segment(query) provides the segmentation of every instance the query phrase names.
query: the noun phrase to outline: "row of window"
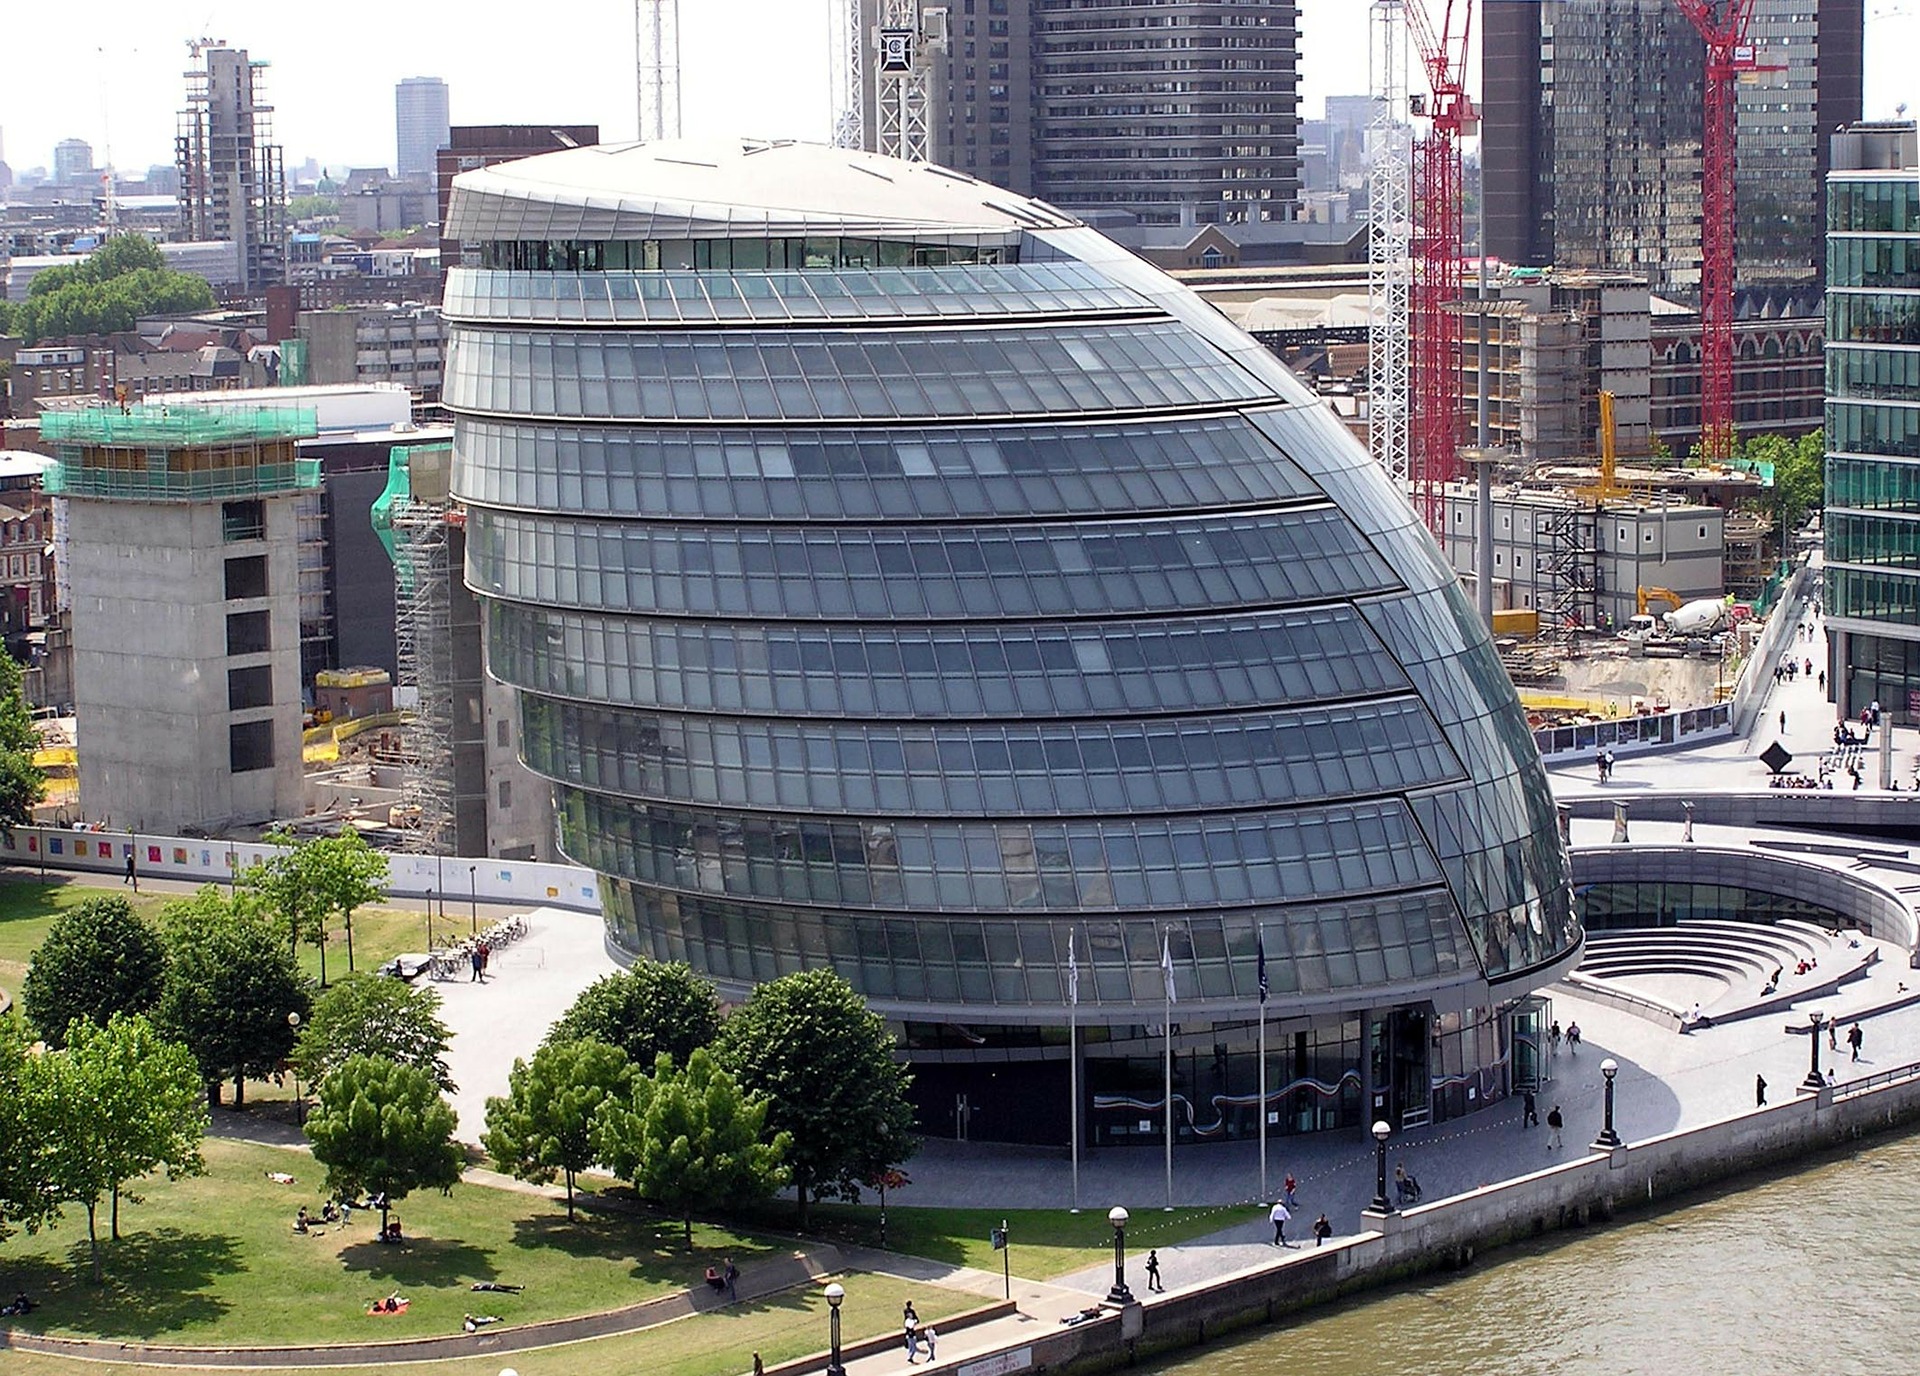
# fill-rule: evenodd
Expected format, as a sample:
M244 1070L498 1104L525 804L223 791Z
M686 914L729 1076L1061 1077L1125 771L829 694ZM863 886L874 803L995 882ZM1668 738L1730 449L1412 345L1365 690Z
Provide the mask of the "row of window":
M1261 390L1248 374L1174 324L1089 325L1035 329L709 332L668 336L551 331L535 333L460 327L449 342L445 403L456 410L595 419L808 421L966 418L1137 410L1264 399Z
M1051 825L1022 822L975 824L854 821L648 806L561 786L560 838L569 857L598 871L654 886L752 899L918 911L1177 908L1340 897L1433 884L1441 872L1402 801L1357 802L1283 812L1197 817L1141 817Z
M1920 349L1837 345L1827 351L1825 362L1825 386L1827 395L1845 398L1888 398L1913 401L1920 398Z
M1404 691L1409 681L1364 620L1348 605L1234 616L1090 625L982 625L948 628L872 625L828 628L686 622L562 612L520 604L489 601L489 670L509 683L540 693L673 710L926 718L998 716L1043 717L1239 709L1360 698Z
M704 271L933 267L1010 263L1019 261L1018 238L998 243L934 242L816 234L812 237L668 239L585 241L493 240L468 247L468 257L482 268L513 272Z
M1288 457L1238 415L1161 421L1060 426L982 426L948 429L729 431L521 425L461 418L455 422L460 496L479 505L718 519L1016 517L1056 514L1115 513L1266 503L1318 495L1318 490Z
M1824 604L1831 615L1872 620L1910 626L1920 626L1920 575L1887 571L1853 569L1830 561L1826 571Z
M1887 462L1833 455L1827 459L1825 505L1828 509L1843 508L1887 509L1920 512L1920 465L1901 462Z
M1899 517L1858 515L1852 513L1829 511L1825 521L1825 546L1828 560L1902 568L1920 568L1920 508Z
M788 807L824 812L955 815L1154 811L1270 805L1407 790L1463 777L1463 771L1418 701L1405 699L1217 718L1079 723L1051 727L987 724L933 727L839 723L784 723L700 718L625 711L525 694L525 762L538 773L600 792L737 807Z
M1920 457L1920 405L1913 402L1829 400L1826 407L1826 444L1830 453Z
M444 311L454 320L505 321L698 323L755 320L802 322L1139 312L1148 307L1137 294L1114 285L1088 264L1061 262L934 269L898 268L858 271L761 272L757 271L556 273L532 271L499 272L467 267L450 273Z
M1834 287L1920 288L1920 230L1910 238L1853 238L1830 236L1827 240L1827 281Z
M1881 292L1859 295L1835 288L1827 296L1828 339L1831 347L1850 342L1911 345L1920 344L1920 292L1896 296Z
M1157 1006L1163 997L1162 941L1172 960L1179 998L1255 1000L1259 996L1257 951L1264 948L1270 995L1277 1000L1459 977L1473 971L1474 961L1446 895L1436 892L1381 896L1362 901L1187 914L1179 918L985 919L962 917L901 917L777 907L655 890L608 878L601 888L610 933L627 950L662 960L686 961L702 972L737 985L749 985L807 969L834 969L868 999L940 1004L1067 1006L1069 954L1079 971L1078 999L1082 1005Z
M467 569L472 585L493 595L548 605L700 615L900 619L1100 615L1288 604L1382 591L1396 586L1384 564L1337 510L1326 507L1231 518L1025 527L931 527L900 530L667 526L556 520L474 508L470 513Z
M1838 232L1920 232L1920 184L1910 177L1902 179L1879 179L1854 181L1839 177L1829 182L1827 192L1828 230Z

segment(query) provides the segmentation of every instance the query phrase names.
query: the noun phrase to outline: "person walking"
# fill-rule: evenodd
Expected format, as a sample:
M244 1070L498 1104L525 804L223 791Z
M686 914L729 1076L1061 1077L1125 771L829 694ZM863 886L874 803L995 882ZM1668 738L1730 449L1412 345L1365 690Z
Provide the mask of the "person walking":
M1762 1075L1756 1074L1755 1088L1756 1098L1756 1107L1763 1107L1767 1105L1766 1093L1767 1089L1767 1083Z
M723 1274L729 1302L736 1302L738 1298L737 1285L740 1273L733 1259L729 1257L725 1262Z
M1157 1249L1150 1249L1145 1264L1145 1268L1149 1290L1157 1292L1165 1290L1161 1280L1160 1266L1157 1255Z
M1288 1246L1284 1237L1284 1226L1291 1217L1291 1213L1283 1201L1276 1201L1271 1208L1269 1216L1274 1228L1273 1246Z
M470 974L470 982L475 982L482 979L483 963L480 950L477 946L469 952Z
M1540 1120L1537 1110L1536 1096L1534 1090L1524 1090L1523 1095L1523 1112L1522 1125L1523 1129L1539 1125Z
M1779 713L1779 730L1784 733L1786 729L1786 712L1782 709Z
M1570 1054L1576 1053L1581 1043L1581 1031L1577 1021L1571 1021L1567 1027L1566 1034L1568 1049Z
M1564 1120L1559 1106L1555 1105L1549 1110L1546 1120L1549 1136L1548 1145L1550 1149L1559 1149L1562 1145L1562 1132L1564 1125Z
M1289 1172L1285 1177L1283 1183L1283 1201L1290 1210L1297 1209L1296 1191L1297 1185L1296 1178Z
M903 1327L905 1347L909 1364L915 1363L918 1359L919 1341L919 1320L912 1301L908 1299L903 1306Z
M139 891L138 876L134 849L129 845L123 881L123 886L130 884L137 895Z
M1851 1027L1847 1035L1847 1040L1851 1050L1851 1061L1856 1062L1860 1061L1864 1037L1863 1032L1857 1020Z
M1325 1212L1322 1212L1313 1224L1313 1232L1316 1239L1316 1247L1320 1246L1333 1235L1333 1226Z
M752 1376L765 1376L765 1369L763 1360L761 1354L757 1351L753 1353L752 1364Z
M921 1337L925 1344L927 1361L931 1364L936 1358L937 1331L933 1326L929 1325L921 1329Z
M1830 1019L1827 1024L1827 1028L1829 1043L1829 1050L1836 1052L1838 1048L1837 1019Z
M1556 1020L1551 1025L1549 1031L1550 1054L1557 1055L1562 1039L1562 1027Z

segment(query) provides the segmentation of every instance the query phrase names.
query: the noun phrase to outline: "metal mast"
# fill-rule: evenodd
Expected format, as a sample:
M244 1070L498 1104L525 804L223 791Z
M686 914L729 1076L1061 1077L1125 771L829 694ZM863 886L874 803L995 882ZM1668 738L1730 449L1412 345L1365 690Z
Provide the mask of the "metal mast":
M833 143L838 147L858 149L865 147L864 94L864 60L865 52L862 19L862 0L828 0L830 44L830 84L834 106Z
M396 549L396 662L398 684L416 689L419 701L407 730L408 748L402 773L401 794L409 822L400 848L415 853L443 853L453 845L453 675L448 524L451 516L447 502L420 500L409 494L392 503L391 520Z
M1430 532L1444 540L1443 485L1458 477L1463 410L1461 403L1462 173L1460 137L1478 132L1477 112L1463 89L1472 17L1472 0L1432 0L1442 14L1437 31L1429 18L1427 0L1406 0L1407 17L1431 93L1429 99L1413 98L1410 111L1431 117L1430 130L1414 147L1411 324L1412 344L1412 426L1410 463L1414 502Z
M1675 0L1706 45L1702 130L1702 242L1701 249L1702 453L1711 461L1730 457L1734 436L1732 360L1734 343L1736 119L1735 80L1742 73L1762 70L1748 32L1756 0Z
M921 9L918 0L883 0L876 44L877 151L909 161L930 161L931 147L928 120L931 58L946 49L947 11L944 7Z
M1390 479L1403 487L1409 480L1409 315L1411 281L1410 244L1410 130L1405 120L1407 91L1404 0L1373 0L1370 11L1370 59L1374 108L1368 131L1369 399L1369 442L1372 455Z
M638 136L643 142L676 139L681 133L680 71L678 33L678 0L636 0L635 18L637 62Z

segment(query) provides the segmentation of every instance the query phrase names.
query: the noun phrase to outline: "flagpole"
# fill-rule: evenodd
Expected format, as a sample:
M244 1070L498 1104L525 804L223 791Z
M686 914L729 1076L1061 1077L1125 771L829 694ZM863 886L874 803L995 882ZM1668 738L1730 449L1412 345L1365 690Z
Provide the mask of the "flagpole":
M1164 1089L1165 1093L1165 1168L1166 1208L1172 1210L1174 1201L1173 1178L1174 1115L1172 1087L1172 1049L1171 1010L1173 998L1173 977L1170 953L1170 937L1163 936L1163 964L1165 1003Z
M1267 1067L1265 1001L1263 995L1258 1006L1259 1031L1258 1040L1258 1075L1259 1101L1256 1128L1259 1138L1259 1154L1260 1200L1270 1202L1268 1190L1267 1131Z
M1078 975L1073 936L1070 931L1069 970L1070 1091L1071 1149L1072 1169L1072 1212L1080 1212L1079 1165L1080 1143L1080 1101L1078 1083L1077 1018Z

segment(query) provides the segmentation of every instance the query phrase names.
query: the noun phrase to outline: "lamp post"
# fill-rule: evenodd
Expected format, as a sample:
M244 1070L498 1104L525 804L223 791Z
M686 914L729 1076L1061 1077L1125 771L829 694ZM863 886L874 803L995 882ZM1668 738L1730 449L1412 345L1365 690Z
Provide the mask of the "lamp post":
M1373 1212L1384 1214L1393 1212L1393 1206L1387 1195L1387 1173L1386 1156L1387 1142L1391 1132L1390 1124L1384 1120L1374 1122L1371 1130L1376 1142L1376 1193L1371 1207Z
M830 1354L825 1376L847 1376L841 1361L841 1318L840 1309L845 1297L844 1288L836 1281L826 1287L824 1294L830 1308Z
M477 935L477 865L469 865L470 885L470 918L472 934Z
M297 1124L304 1126L304 1105L296 1059L292 1062L295 1081L295 1095ZM298 1011L290 1011L287 1017L287 1022L297 1038L302 1019Z
M1109 1211L1108 1219L1114 1230L1114 1256L1115 1276L1114 1283L1106 1298L1108 1303L1123 1305L1134 1303L1134 1297L1126 1284L1124 1268L1125 1264L1124 1230L1129 1218L1129 1213L1124 1207L1116 1206Z
M1614 1058L1608 1057L1601 1062L1600 1069L1604 1079L1603 1128L1593 1145L1606 1151L1621 1146L1621 1139L1615 1128L1615 1083L1619 1067Z
M1810 1069L1802 1086L1804 1090L1816 1092L1826 1087L1820 1066L1820 1034L1825 1020L1824 1015L1820 1010L1816 1009L1809 1012L1810 1030Z

